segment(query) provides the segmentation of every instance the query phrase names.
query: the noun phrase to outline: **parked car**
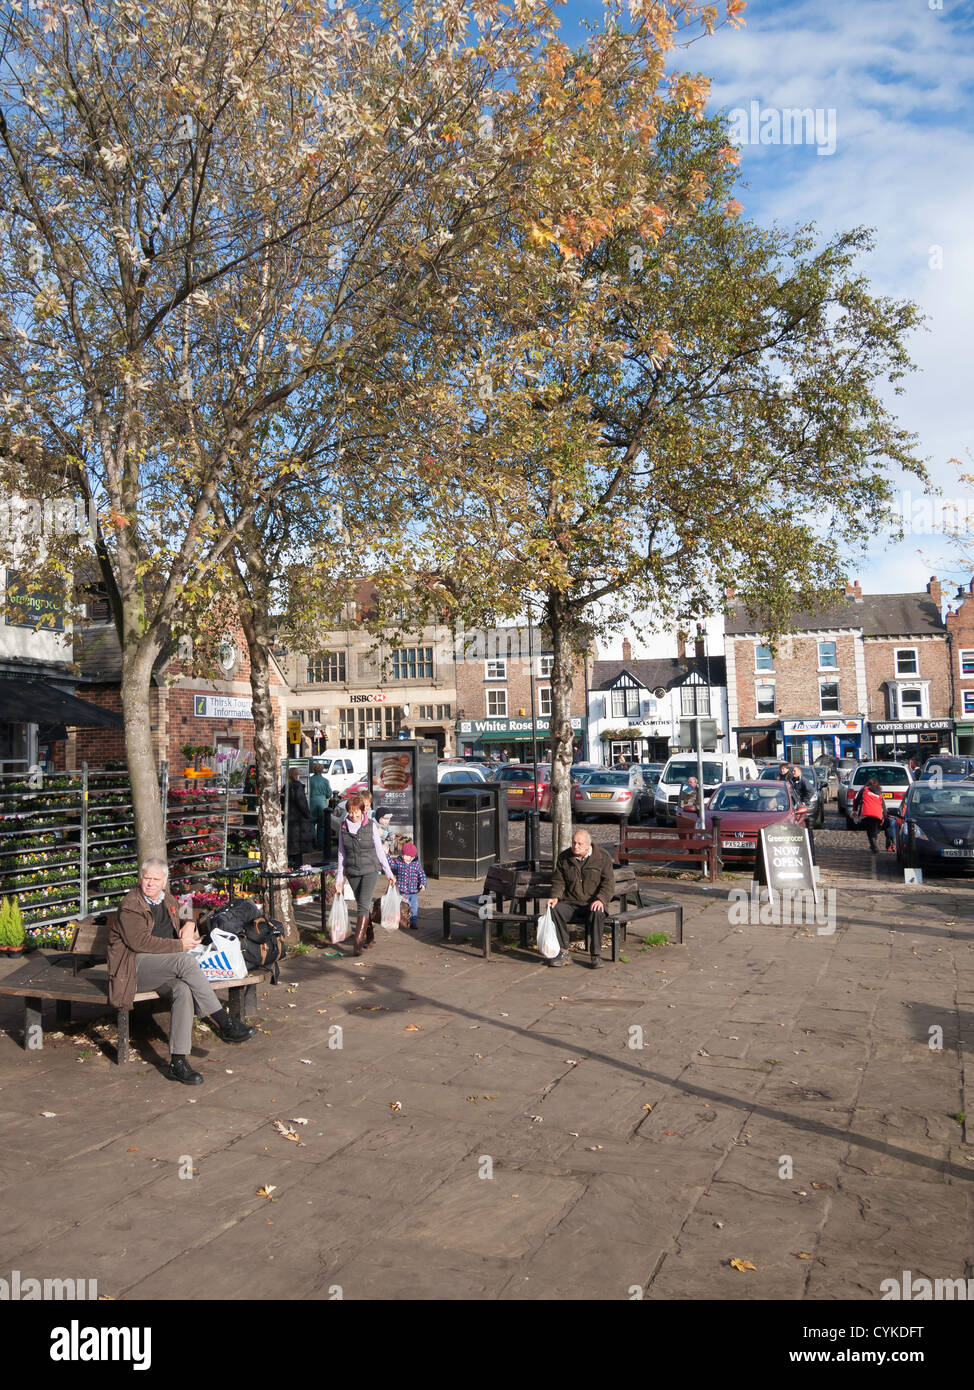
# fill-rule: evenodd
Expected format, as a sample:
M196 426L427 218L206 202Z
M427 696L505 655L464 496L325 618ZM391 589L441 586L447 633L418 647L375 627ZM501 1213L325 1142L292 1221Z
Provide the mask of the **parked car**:
M438 764L437 779L439 784L470 784L477 783L484 784L488 782L492 774L492 770L473 764L459 764L452 762Z
M490 781L506 788L507 792L509 815L515 811L537 810L543 815L550 814L551 800L551 770L548 764L538 766L538 780L535 784L533 765L507 764L494 769Z
M798 765L804 781L811 788L811 794L808 803L808 811L807 824L812 828L824 826L825 814L825 804L817 780L811 767ZM759 780L766 781L771 780L775 781L780 780L780 763L771 767L767 767L761 770Z
M840 781L837 798L839 812L844 816L847 829L853 829L852 810L855 798L860 788L873 778L880 783L883 799L888 810L897 812L914 781L908 768L901 764L889 762L860 762L847 782Z
M954 782L938 787L927 781L917 781L907 794L899 817L896 850L898 863L928 870L955 864L968 871L974 871L974 782Z
M662 774L664 767L664 763L640 763L634 765L637 770L641 772L645 781L654 789L658 783Z
M803 825L806 820L805 807L797 804L792 789L780 780L773 781L762 778L756 781L736 781L724 783L714 791L705 807L705 826L710 830L714 816L720 819L721 850L725 863L731 865L755 862L758 852L760 828L781 823ZM697 814L691 811L676 811L677 829L694 829L697 824Z
M807 769L815 776L823 800L823 804L827 804L838 788L838 778L829 763L817 762Z
M916 776L916 781L939 781L943 783L963 781L974 777L974 759L961 756L950 756L934 755L927 760Z
M654 792L654 810L657 823L674 825L677 804L681 788L691 776L697 776L696 754L687 752L669 759L662 772ZM734 780L749 780L757 778L757 767L752 759L730 754L703 754L704 793L706 798L723 782Z
M652 792L637 768L600 770L585 776L585 780L576 781L572 787L572 817L581 822L595 815L609 815L621 820L635 822L652 812Z
M333 792L346 793L356 782L368 786L368 752L363 749L357 750L348 749L328 751L317 757L306 760L309 764L320 764Z

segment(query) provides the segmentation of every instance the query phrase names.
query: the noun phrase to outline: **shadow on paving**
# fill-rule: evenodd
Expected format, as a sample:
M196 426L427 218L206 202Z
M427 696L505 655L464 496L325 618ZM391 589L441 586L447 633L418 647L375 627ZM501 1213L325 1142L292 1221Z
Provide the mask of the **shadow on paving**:
M650 1080L706 1101L725 1105L787 1124L800 1131L849 1144L940 1173L947 1171L949 1163L914 1152L889 1143L740 1097L698 1085L686 1079L643 1068L608 1055L574 1041L571 1048L577 1054L644 1081ZM410 991L412 1006L425 1003L436 1009L532 1040L541 1042L563 1051L566 1045L565 1039L497 1019L481 1013ZM375 1001L393 1001L399 994L387 985L373 986L363 977L357 987L373 997ZM950 1168L951 1177L974 1183L974 1172ZM368 1012L361 1012L362 1019L368 1021ZM391 972L400 975L401 971L394 966Z

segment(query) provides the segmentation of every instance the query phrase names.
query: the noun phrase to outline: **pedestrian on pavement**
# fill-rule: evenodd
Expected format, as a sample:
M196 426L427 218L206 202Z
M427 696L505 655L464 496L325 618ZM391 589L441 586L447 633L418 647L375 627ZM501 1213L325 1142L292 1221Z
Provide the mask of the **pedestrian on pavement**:
M285 804L285 789L287 794L287 848L289 867L293 870L301 867L313 847L311 812L298 767L290 767L288 773L288 785L281 793L282 811Z
M254 1037L257 1029L231 1017L216 995L194 956L187 954L199 940L194 921L179 923L177 903L168 889L169 871L164 860L149 858L141 865L139 885L130 889L122 901L110 927L107 952L109 1003L116 1009L131 1010L137 992L155 991L171 995L170 1030L170 1062L162 1075L186 1085L202 1084L204 1077L189 1066L194 1015L209 1018L221 1040L234 1044Z
M548 961L548 966L567 966L571 962L569 925L583 921L591 943L592 968L602 967L601 946L606 912L615 891L612 859L605 850L593 845L590 831L580 828L574 831L571 847L561 852L556 861L552 879L552 895L547 905L552 912L561 949L559 955Z
M342 893L346 876L355 896L357 913L353 945L353 956L360 956L368 934L368 946L373 944L374 936L369 919L378 876L381 871L392 885L396 881L380 838L378 828L374 820L365 821L363 801L360 796L350 794L347 804L347 814L338 832L338 853L335 890Z
M309 801L315 846L322 851L324 862L329 861L331 854L331 821L329 804L332 793L331 786L323 771L323 764L315 763L312 768L312 774L309 780Z
M814 837L809 815L812 800L815 790L809 781L805 778L799 765L795 764L782 763L779 769L782 780L786 781L793 790L797 803L796 810L803 813L803 824L808 834L812 862L815 863Z
M395 875L397 888L402 897L408 900L410 911L410 930L418 930L418 894L427 888L427 878L418 857L418 848L413 842L407 842L403 845L400 855L390 858L390 865Z
M873 854L878 853L877 836L879 831L884 825L886 815L880 783L877 778L871 778L858 792L853 803L853 816L866 831L870 849Z

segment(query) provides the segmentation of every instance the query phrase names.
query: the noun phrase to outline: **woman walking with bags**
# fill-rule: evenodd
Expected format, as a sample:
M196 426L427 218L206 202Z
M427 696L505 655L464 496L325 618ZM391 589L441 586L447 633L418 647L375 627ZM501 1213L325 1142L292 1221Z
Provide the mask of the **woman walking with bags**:
M872 778L858 791L853 804L853 813L866 831L870 849L874 854L878 853L877 837L879 831L883 828L886 816L880 783L877 778Z
M378 827L373 819L364 819L365 808L361 797L353 795L348 797L346 818L339 829L336 892L342 892L346 877L355 896L357 913L353 949L353 956L360 956L369 930L368 945L372 944L374 936L369 926L370 911L378 876L381 871L391 884L395 884L395 877L380 838Z

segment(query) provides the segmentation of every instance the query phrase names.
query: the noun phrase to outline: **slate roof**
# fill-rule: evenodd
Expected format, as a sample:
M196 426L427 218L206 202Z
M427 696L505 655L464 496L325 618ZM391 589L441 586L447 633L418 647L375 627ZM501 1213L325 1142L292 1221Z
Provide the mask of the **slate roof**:
M709 666L709 683L713 688L726 686L726 665L724 656L712 656L705 662L692 657L684 661L675 658L629 660L599 660L594 662L590 690L608 690L616 678L624 671L628 671L636 681L650 690L662 687L668 690L682 685L691 671L696 670L706 682Z
M942 634L946 631L939 603L926 592L916 593L840 597L834 605L815 612L799 612L792 615L785 630L790 633L822 631L841 629L862 630L864 637L911 637ZM740 603L730 603L724 627L726 635L764 635L759 622L748 615Z

